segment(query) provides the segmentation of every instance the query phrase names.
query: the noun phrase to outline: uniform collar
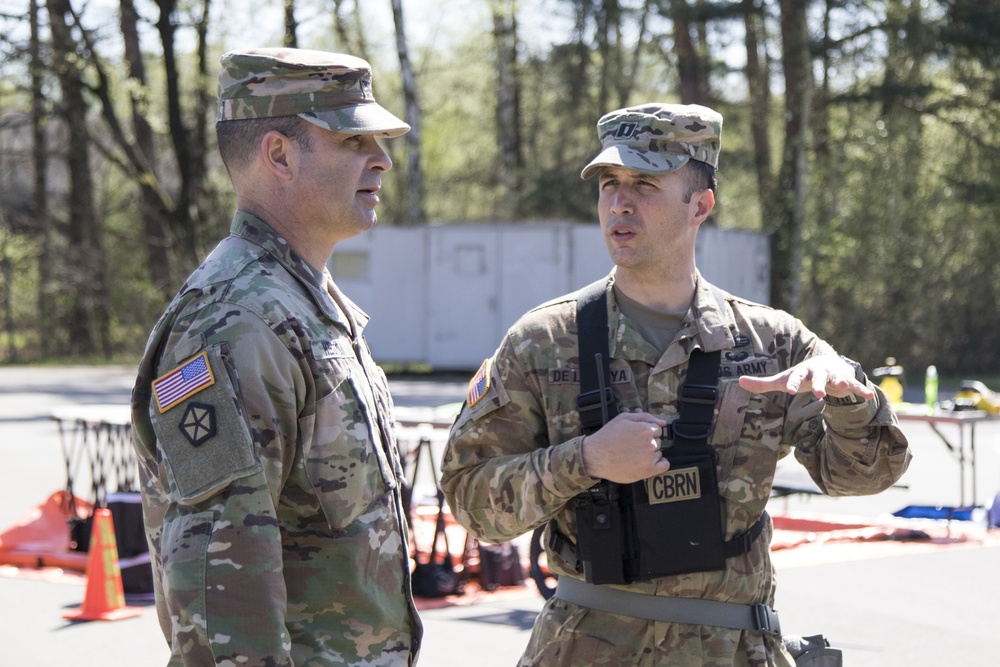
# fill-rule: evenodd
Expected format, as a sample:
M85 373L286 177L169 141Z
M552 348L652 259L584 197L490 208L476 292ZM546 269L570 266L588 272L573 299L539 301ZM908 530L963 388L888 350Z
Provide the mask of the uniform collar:
M735 346L735 336L738 330L733 312L726 299L729 295L703 278L697 271L694 298L674 341L664 354L661 363L671 366L677 365L685 361L695 348L708 352L731 349ZM613 294L614 272L608 277L607 290L608 314L613 330L611 343L613 347L612 356L631 360L648 359L657 354L654 348L635 331L626 326Z
M307 291L310 297L325 316L342 327L358 336L369 319L368 315L342 293L335 285L327 268L321 271L314 267L292 248L290 244L269 225L251 214L241 210L237 210L231 223L230 234L259 246L287 270Z
M695 331L696 345L706 352L729 349L735 347L735 336L738 330L734 315L727 299L729 295L703 278L698 271L695 289L695 295L692 305L684 319L683 330L691 330Z

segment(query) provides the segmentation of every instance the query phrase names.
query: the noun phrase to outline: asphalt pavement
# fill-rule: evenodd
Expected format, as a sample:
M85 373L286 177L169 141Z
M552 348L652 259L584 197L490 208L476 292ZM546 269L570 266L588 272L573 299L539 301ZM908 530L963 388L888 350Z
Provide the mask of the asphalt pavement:
M847 667L946 665L995 666L999 653L1000 541L995 530L983 538L944 546L892 541L807 546L775 552L779 588L776 604L786 634L823 632L844 651ZM65 484L66 463L58 426L50 417L53 409L64 405L127 404L134 371L126 367L0 367L0 532ZM168 653L151 604L133 598L128 603L147 607L138 618L109 622L69 622L61 614L81 604L85 588L80 576L33 578L0 566L0 667L66 665L113 667L152 667L165 665ZM447 606L423 611L425 643L419 664L431 667L514 666L543 601L530 583L522 588L465 596ZM835 499L805 495L772 500L771 513L812 514L823 517L851 515L877 521L905 505L957 505L961 494L958 457L927 424L904 423L916 458L899 486L875 497ZM389 378L396 403L403 407L433 406L461 399L466 388L461 378ZM978 502L988 504L1000 488L1000 422L986 422L976 428ZM942 426L941 432L956 448L959 435Z

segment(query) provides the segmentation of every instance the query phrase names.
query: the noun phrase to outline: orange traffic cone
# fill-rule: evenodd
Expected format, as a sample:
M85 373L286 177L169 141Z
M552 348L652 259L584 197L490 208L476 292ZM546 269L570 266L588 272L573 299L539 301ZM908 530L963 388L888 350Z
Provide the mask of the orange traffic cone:
M93 520L87 567L87 582L84 602L80 608L62 613L63 617L72 620L117 620L134 617L142 613L144 608L125 606L123 587L111 512L107 509L95 509Z

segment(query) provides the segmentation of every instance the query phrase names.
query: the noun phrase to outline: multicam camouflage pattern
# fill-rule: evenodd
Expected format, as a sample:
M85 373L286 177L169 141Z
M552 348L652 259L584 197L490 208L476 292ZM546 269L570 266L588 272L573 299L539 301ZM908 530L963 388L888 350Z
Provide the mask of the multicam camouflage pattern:
M652 103L618 110L606 114L598 121L597 132L603 151L588 164L581 173L583 180L592 177L604 166L620 166L636 171L648 173L662 173L675 171L694 159L718 168L718 160L721 147L722 116L709 108L697 105Z
M217 120L222 121L281 116L298 115L324 129L360 133L378 133L388 137L400 136L410 130L410 126L376 103L373 93L371 68L368 62L354 56L317 51L285 48L266 48L225 53L221 58L222 68L219 76Z
M720 305L708 283L699 276L694 302L673 342L661 357L620 312L609 285L610 359L611 384L620 411L646 411L672 421L678 416L676 398L692 350L723 351L715 426L709 442L716 449L719 490L724 506L726 540L750 527L766 508L778 460L795 448L795 455L824 492L831 495L871 494L887 488L905 472L911 454L885 397L855 405L831 406L809 394L752 394L738 385L739 376L777 373L809 357L834 351L789 314L727 295ZM575 293L531 310L512 327L492 359L490 387L474 408L465 407L453 427L442 465L442 484L455 517L477 537L496 542L509 540L553 519L560 532L575 539L576 525L571 499L597 482L584 469L575 398L579 392ZM678 666L703 665L789 666L793 663L776 638L759 632L656 622L598 612L553 598L543 609L521 661L521 666L596 665ZM775 577L768 553L773 528L769 522L749 553L728 560L726 570L662 577L621 588L650 595L701 598L746 604L774 602ZM573 564L549 548L548 566L560 576L579 577Z
M188 280L152 332L133 392L132 409L136 448L139 455L147 536L152 551L158 619L172 650L170 665L274 666L279 665L410 665L415 661L422 630L410 591L407 531L401 508L401 469L385 377L373 361L360 332L368 318L340 293L327 273L312 268L263 222L237 211L230 234ZM205 350L216 382L163 412L150 399L150 381L168 372ZM193 405L212 417L215 435L196 445L183 436L184 416Z

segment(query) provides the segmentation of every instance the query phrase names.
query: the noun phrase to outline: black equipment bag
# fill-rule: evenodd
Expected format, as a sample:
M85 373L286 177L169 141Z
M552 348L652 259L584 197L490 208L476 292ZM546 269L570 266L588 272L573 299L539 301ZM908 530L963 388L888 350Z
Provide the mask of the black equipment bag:
M124 594L153 594L153 579L151 563L145 532L140 492L120 491L107 494L106 500L107 508L111 511Z
M520 559L519 550L515 544L508 542L500 544L487 544L477 540L477 549L479 556L479 567L478 580L484 590L493 590L506 586L519 586L524 583L525 575Z
M421 438L414 456L412 480L410 484L410 491L404 499L405 512L412 528L414 526L411 515L412 492L415 485L422 451L426 448L437 497L437 509L434 535L428 552L426 561L422 563L419 551L415 549L414 557L415 563L411 576L411 585L414 596L429 598L438 598L462 593L463 586L455 570L453 559L451 555L445 530L444 509L444 494L439 483L430 450L430 441L426 438ZM439 555L438 548L439 538L443 538L444 546Z

